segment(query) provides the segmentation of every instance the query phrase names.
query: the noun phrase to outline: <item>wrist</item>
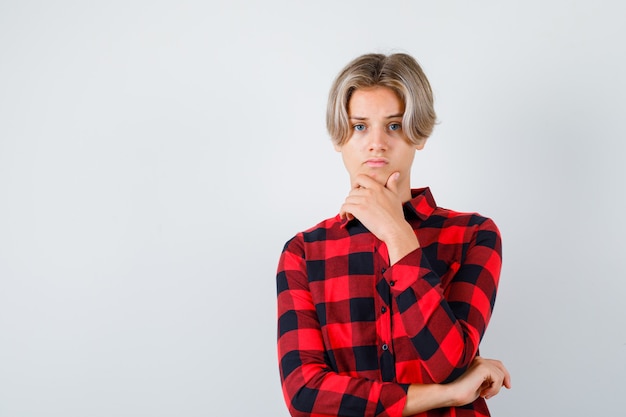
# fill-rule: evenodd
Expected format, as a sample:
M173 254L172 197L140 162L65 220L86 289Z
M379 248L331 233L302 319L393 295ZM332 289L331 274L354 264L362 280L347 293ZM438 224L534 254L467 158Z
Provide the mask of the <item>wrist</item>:
M453 382L446 384L441 384L442 389L444 398L446 398L446 407L456 407L464 405L461 400L459 394L456 384Z
M388 249L390 265L394 264L408 254L420 247L419 242L414 232L408 223L406 223L406 227L391 235L385 242Z
M438 408L451 407L457 405L454 397L455 393L453 388L448 384L411 384L408 390L406 402L403 412L403 416L408 416Z

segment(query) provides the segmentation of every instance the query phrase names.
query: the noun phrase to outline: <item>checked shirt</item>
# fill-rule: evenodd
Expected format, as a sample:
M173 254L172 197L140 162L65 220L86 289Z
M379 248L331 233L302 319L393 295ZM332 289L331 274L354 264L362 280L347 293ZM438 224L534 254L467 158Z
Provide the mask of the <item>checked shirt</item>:
M429 189L412 190L413 199L404 204L405 217L415 231L421 246L390 267L386 246L356 220L345 222L337 216L297 235L286 243L280 259L277 273L278 339L278 356L283 394L292 416L401 416L409 383L443 383L453 381L465 371L476 355L494 306L501 265L501 243L499 231L491 220L476 214L456 212L437 207ZM485 401L480 398L473 403L463 407L431 410L422 416L489 416Z

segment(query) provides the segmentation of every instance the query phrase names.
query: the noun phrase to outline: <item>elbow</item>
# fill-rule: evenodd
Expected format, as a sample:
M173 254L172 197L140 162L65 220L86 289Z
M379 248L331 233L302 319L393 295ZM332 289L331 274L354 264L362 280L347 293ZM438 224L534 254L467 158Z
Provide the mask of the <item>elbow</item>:
M297 407L292 403L291 402L288 406L289 413L291 417L310 417L310 413L307 413L299 411Z
M432 382L439 384L448 383L454 381L466 371L471 364L477 353L477 345L472 337L465 336L462 341L459 341L450 345L450 349L439 349L427 360L423 363Z
M293 394L289 394L285 386L283 386L283 389L287 406L292 417L310 417L312 413L317 395L317 391L304 386L296 390Z
M286 404L292 417L308 417L313 414L317 415L324 414L320 409L320 403L316 402L319 392L319 387L327 372L324 363L317 360L311 360L305 352L293 350L282 355L279 365L283 395Z

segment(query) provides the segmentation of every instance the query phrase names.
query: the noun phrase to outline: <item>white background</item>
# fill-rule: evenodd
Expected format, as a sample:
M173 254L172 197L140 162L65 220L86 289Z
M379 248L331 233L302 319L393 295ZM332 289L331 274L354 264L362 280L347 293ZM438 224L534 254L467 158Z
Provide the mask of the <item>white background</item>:
M333 151L324 127L326 96L334 75L350 60L363 52L407 52L419 59L434 89L440 124L414 164L413 187L430 186L440 206L486 214L498 223L504 238L504 265L494 317L482 345L483 355L502 359L512 372L514 388L489 401L494 416L619 415L626 392L626 334L624 298L625 169L626 29L621 1L228 1L0 1L0 416L287 416L280 389L275 349L275 270L282 246L292 235L336 213L350 185L338 154Z

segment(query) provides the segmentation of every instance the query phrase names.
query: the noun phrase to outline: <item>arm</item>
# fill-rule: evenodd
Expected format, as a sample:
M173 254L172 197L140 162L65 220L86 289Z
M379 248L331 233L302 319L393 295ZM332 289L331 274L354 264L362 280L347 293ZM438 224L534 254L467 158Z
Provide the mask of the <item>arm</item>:
M403 416L408 416L432 409L444 407L459 407L473 402L480 396L488 399L498 394L502 386L511 389L511 379L507 370L500 361L476 357L469 368L462 376L452 383L448 384L413 384L408 388L407 399L403 412Z
M375 235L386 244L391 267L385 271L384 276L390 287L395 315L393 321L396 332L395 338L402 338L402 349L412 349L427 377L416 378L422 382L449 382L460 376L468 367L478 352L478 346L490 318L496 294L501 264L501 242L498 229L491 220L474 216L471 225L460 224L441 231L442 241L419 241L411 226L403 216L401 194L397 186L398 176L392 173L385 186L364 175L357 176L354 186L342 207L341 214L349 218L356 217ZM451 270L443 277L437 276L425 253L434 249L431 256L441 259L459 259L450 265ZM462 256L445 254L446 250L462 252Z
M303 251L303 243L300 235L286 244L280 259L277 277L278 305L278 352L281 382L285 400L292 416L335 416L339 415L352 416L400 416L406 401L406 392L408 386L339 374L332 369L324 343L320 324L310 292Z
M457 378L468 368L478 351L478 347L490 319L495 299L501 265L501 244L499 232L491 220L481 219L482 223L477 225L467 245L465 255L458 263L453 263L445 277L441 277L435 273L425 253L428 248L417 248L388 269L384 275L386 280L395 284L390 287L397 314L396 320L402 324L403 330L415 350L432 382L448 382ZM445 287L442 278L446 278Z

